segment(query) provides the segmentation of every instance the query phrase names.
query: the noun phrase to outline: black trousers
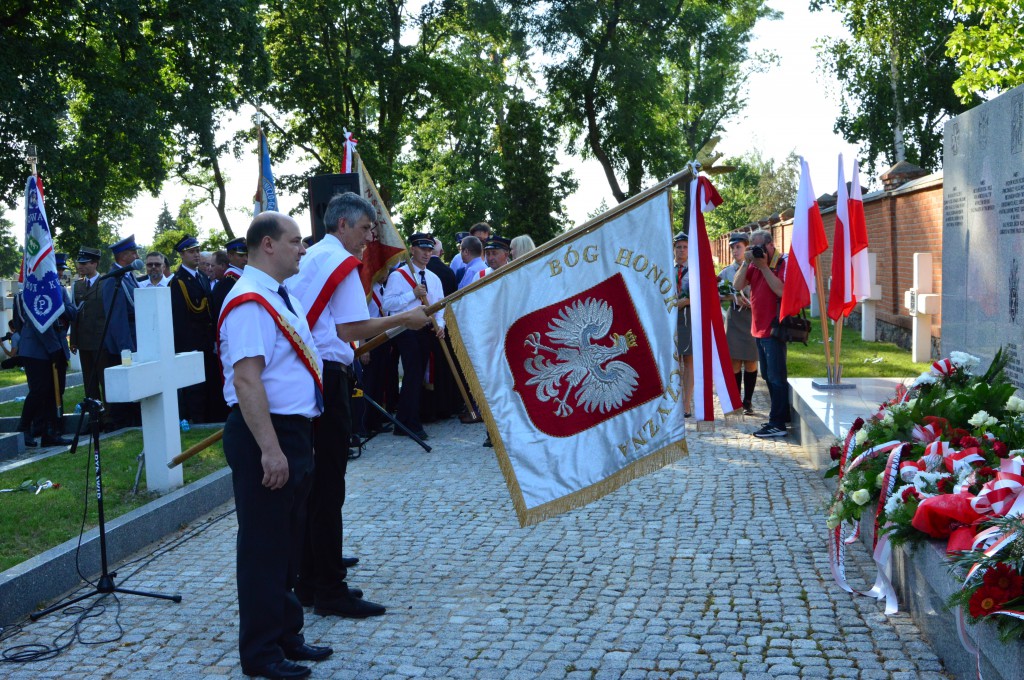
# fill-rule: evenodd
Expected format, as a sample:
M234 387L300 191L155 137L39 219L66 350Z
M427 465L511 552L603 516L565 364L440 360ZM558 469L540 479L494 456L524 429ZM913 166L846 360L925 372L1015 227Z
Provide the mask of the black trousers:
M429 347L431 331L427 330L414 331L410 330L399 334L393 340L398 350L403 366L403 378L398 402L397 419L414 432L423 429L419 416L421 393Z
M238 525L236 566L240 624L239 651L243 669L283 660L285 649L292 649L303 644L303 609L293 591L305 527L305 504L312 478L312 425L309 419L298 416L271 416L271 421L289 465L289 478L283 489L271 490L262 485L263 473L260 448L245 422L238 407L231 410L225 425L223 438L225 455L231 469Z
M141 425L141 412L140 405L134 402L124 403L114 403L105 401L107 430L112 430ZM109 367L121 366L121 356L113 355L101 350L101 361L100 366L102 383L102 371Z
M59 385L60 395L64 393L67 364L63 352L56 352L48 359L20 357L24 368L29 391L24 403L18 430L29 434L60 434L62 429L57 410L57 398L54 387L54 367L56 368Z
M364 366L362 372L362 381L366 394L378 404L390 411L394 412L397 399L396 395L397 390L391 383L397 383L397 354L393 342L389 340L369 352L370 358L369 363ZM384 416L374 408L367 405L364 409L362 424L364 432L369 433L380 429L385 421Z
M98 364L100 354L100 350L86 350L79 348L78 352L82 369L83 379L83 383L86 396L98 400L101 398L102 377L102 372ZM99 372L99 376L95 375Z
M347 371L337 362L325 361L323 374L324 392L324 412L315 422L313 435L314 467L312 488L307 501L307 524L299 579L304 588L311 588L316 599L328 600L347 594L347 570L342 563L343 535L343 521L342 510L346 493L346 476L352 424L350 402L351 382Z

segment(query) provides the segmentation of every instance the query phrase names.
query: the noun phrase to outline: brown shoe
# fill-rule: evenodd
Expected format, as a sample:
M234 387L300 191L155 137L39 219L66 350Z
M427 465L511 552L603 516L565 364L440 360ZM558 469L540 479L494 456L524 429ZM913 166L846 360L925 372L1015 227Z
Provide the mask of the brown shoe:
M459 419L462 424L472 424L479 423L483 422L482 418L479 414L473 413L471 414L468 413L460 415Z

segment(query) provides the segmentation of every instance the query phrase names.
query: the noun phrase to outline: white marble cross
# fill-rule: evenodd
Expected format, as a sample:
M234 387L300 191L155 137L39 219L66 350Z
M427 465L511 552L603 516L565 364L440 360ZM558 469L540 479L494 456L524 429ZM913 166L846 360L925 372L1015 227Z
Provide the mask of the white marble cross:
M877 284L877 254L868 252L868 259L870 295L861 300L862 325L861 334L862 340L872 342L876 341L876 301L881 300L881 286Z
M913 287L904 294L904 304L912 317L912 361L917 362L931 362L931 316L938 313L940 308L940 297L932 292L932 253L914 253L914 262Z
M181 451L177 389L205 381L203 353L196 352L175 353L170 289L165 287L139 288L135 292L135 309L138 349L130 366L114 366L105 370L106 400L112 402L141 402L141 408L147 487L153 491L167 491L181 486L183 482L181 465L168 470L167 463Z

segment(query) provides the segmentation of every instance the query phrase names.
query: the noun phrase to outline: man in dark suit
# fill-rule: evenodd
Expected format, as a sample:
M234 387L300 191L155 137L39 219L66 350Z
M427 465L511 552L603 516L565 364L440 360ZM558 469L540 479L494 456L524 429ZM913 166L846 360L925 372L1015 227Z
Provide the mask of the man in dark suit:
M193 236L185 236L175 247L181 258L181 262L169 284L171 295L175 353L198 351L204 354L205 382L179 389L179 411L184 420L202 423L224 418L226 407L217 408L218 404L211 401L211 383L219 389L220 385L219 369L214 351L214 321L211 309L211 286L209 278L199 269L201 257L199 243Z
M77 268L80 278L73 283L71 301L78 310L77 317L71 324L70 335L70 351L79 355L83 376L83 380L86 396L97 400L101 398L102 373L98 370L104 324L106 319L99 281L98 267L101 255L99 249L82 246L77 259Z
M455 274L450 267L444 264L443 260L444 250L440 239L434 238L434 247L431 258L428 262L427 269L435 273L441 281L443 293L445 297L456 291L458 287L458 281Z
M124 274L104 280L101 286L104 311L109 320L109 327L103 342L101 369L122 364L121 351L135 352L137 348L135 321L134 296L139 284L128 269ZM107 407L106 429L110 431L141 424L140 406L136 403L109 403ZM114 258L113 271L130 267L138 257L138 250L133 234L109 246Z
M240 237L228 242L225 246L225 252L228 263L223 275L218 281L211 296L212 312L215 326L216 325L225 299L235 283L240 277L247 262L247 249L244 237Z

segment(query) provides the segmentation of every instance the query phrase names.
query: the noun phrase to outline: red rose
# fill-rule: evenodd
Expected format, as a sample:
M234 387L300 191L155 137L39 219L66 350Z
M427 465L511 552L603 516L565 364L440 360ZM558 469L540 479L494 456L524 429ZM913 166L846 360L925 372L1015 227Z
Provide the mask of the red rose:
M951 493L954 485L953 484L952 478L946 477L948 478L943 478L937 481L936 486L939 493L946 494Z
M1014 569L1005 563L1000 563L986 571L983 577L983 582L985 586L998 590L1005 594L1004 602L1018 597L1024 594L1024 578Z
M838 461L841 457L841 447L835 445L830 447L830 458L834 461Z
M979 442L975 437L971 436L964 436L960 438L959 446L964 449L974 447L979 447Z
M952 446L959 448L961 443L961 438L969 436L969 432L963 429L959 428L952 428L950 435L950 442Z
M855 432L859 430L864 426L865 422L863 418L859 417L852 423L851 429Z
M982 467L976 471L976 475L979 476L995 477L997 475L998 471L990 467Z
M905 503L909 502L911 499L920 500L920 495L916 488L911 485L907 485L903 490L901 494L901 500Z
M1006 600L1002 598L1002 593L990 587L983 585L972 596L969 602L969 610L971 615L975 618L982 618L998 610Z
M995 441L992 445L993 450L996 455L1001 458L1007 458L1009 454L1009 448L1004 442L1000 441Z

